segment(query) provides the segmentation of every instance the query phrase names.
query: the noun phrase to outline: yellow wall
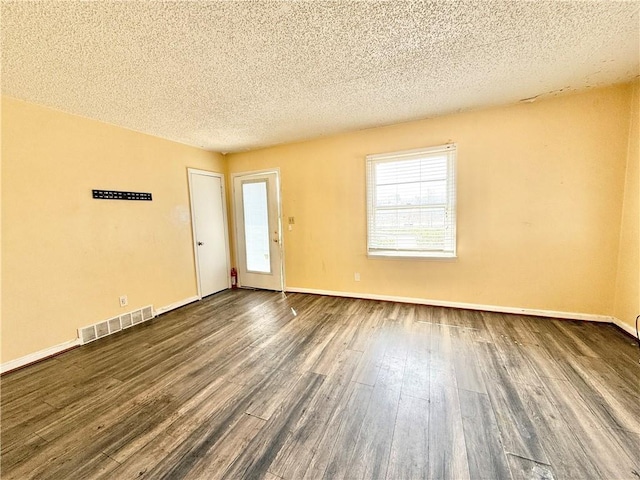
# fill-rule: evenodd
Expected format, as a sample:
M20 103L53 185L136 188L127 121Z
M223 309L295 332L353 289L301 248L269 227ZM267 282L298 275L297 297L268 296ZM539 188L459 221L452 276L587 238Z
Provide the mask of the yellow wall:
M621 229L614 316L635 329L635 317L640 314L640 154L640 82L636 82L634 86L631 111L631 119L629 132L628 156Z
M2 99L2 363L77 338L77 328L150 304L158 308L197 294L190 221L187 167L223 172L226 163L220 155L9 98ZM153 202L113 201L92 200L90 191L95 188L152 192ZM118 296L128 294L129 306L120 309Z
M229 173L277 167L281 168L283 217L295 216L294 230L284 232L286 285L292 287L421 298L436 300L596 314L612 315L629 126L630 86L623 85L535 102L441 117L254 151L227 155ZM437 145L452 141L458 144L458 259L454 261L371 259L366 257L365 155ZM354 272L361 272L361 282L354 282Z
M574 95L379 128L222 157L216 154L5 97L2 104L2 328L2 363L75 339L77 328L151 303L157 308L196 295L186 167L229 173L279 167L282 175L283 215L296 217L293 231L284 231L287 286L294 287L616 316L630 324L640 308L639 217L639 86L616 86ZM365 155L449 143L458 143L458 260L450 261L372 259L366 258ZM155 196L153 202L96 201L89 196L92 188L149 191ZM130 306L120 309L117 296L127 293ZM360 272L362 280L355 283L353 273Z

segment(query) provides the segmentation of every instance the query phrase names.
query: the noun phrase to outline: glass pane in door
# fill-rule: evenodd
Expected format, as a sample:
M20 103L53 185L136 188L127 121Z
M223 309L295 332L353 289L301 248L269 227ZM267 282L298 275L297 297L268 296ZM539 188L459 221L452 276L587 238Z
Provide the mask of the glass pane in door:
M242 183L242 192L245 234L245 245L247 270L262 273L271 273L270 250L269 252L270 242L268 216L267 187L267 180L262 181Z

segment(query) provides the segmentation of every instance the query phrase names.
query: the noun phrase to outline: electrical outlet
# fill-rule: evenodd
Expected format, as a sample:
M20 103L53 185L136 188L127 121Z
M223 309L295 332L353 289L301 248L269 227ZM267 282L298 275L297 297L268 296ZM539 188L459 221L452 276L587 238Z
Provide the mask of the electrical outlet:
M123 295L119 297L120 306L123 307L127 306L128 304L128 300L127 295Z
M356 272L355 274L354 272L354 280L359 282L360 280L360 273Z

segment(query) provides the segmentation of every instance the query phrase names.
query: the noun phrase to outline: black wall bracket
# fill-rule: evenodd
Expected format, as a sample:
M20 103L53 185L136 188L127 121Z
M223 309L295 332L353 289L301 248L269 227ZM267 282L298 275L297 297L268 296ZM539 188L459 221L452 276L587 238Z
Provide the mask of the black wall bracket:
M138 192L117 191L111 190L99 190L95 189L91 191L94 199L128 200L147 201L152 201L152 193Z

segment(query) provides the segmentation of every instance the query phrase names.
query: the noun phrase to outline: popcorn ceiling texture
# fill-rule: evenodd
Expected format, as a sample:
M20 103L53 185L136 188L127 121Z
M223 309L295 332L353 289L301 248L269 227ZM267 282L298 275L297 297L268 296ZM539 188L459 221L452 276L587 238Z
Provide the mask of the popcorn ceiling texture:
M558 2L554 1L464 1L436 2L400 1L383 2L323 1L295 2L249 1L146 2L2 1L2 92L7 95L210 150L226 152L243 150L379 125L390 124L484 106L509 103L540 96L631 80L639 74L639 1Z

